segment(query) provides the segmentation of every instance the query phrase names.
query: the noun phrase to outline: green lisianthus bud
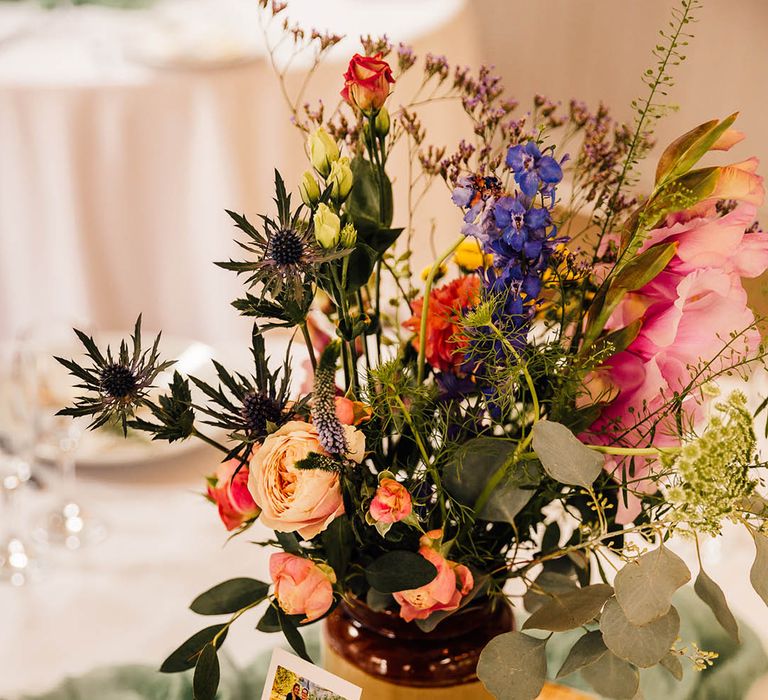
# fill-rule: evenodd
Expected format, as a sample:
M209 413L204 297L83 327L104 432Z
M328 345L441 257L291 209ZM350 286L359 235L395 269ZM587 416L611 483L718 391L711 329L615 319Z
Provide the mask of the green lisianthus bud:
M320 203L313 219L315 237L320 246L326 249L334 248L338 245L340 238L340 219L326 204Z
M387 109L384 105L376 116L375 119L375 130L378 136L382 138L388 134L390 129L390 117Z
M342 248L352 248L355 246L357 239L357 231L352 223L347 223L340 232L340 240Z
M326 130L320 127L308 137L308 143L310 159L313 166L321 176L325 178L329 175L332 164L339 159L340 155L339 147Z
M320 199L320 191L319 186L312 172L308 170L303 175L299 185L299 190L302 201L309 207L314 207Z
M344 201L350 193L353 183L353 176L350 164L349 158L343 157L332 163L330 173L327 180L332 187L331 196L338 202Z

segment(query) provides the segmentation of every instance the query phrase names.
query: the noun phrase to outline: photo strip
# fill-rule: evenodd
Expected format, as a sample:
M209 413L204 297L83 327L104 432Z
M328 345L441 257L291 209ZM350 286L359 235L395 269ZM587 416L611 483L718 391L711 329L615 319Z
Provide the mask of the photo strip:
M282 649L275 649L272 655L261 700L360 700L362 692L361 688L322 669Z

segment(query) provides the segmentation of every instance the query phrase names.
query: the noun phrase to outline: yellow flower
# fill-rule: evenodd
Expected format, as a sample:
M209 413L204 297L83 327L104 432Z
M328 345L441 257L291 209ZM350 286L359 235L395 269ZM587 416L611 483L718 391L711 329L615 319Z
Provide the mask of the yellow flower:
M443 277L447 274L447 267L443 262L440 267L435 276L434 281L437 281ZM421 275L421 280L426 281L431 271L433 266L427 266L422 270Z
M350 164L349 158L343 157L332 163L329 175L327 181L332 187L331 196L338 202L344 201L350 193L353 183L353 176Z
M299 185L299 190L302 201L308 206L311 207L316 204L320 197L320 190L315 177L312 172L308 170L303 175Z
M320 127L308 137L308 145L310 160L313 166L324 178L328 177L331 170L331 165L340 158L340 154L339 147L326 130Z
M315 237L317 241L323 248L328 249L336 247L340 239L340 219L326 204L320 203L313 219Z
M487 267L492 264L493 256L483 254L479 243L476 238L466 237L460 244L454 254L454 261L462 269L468 271L473 271L481 267Z

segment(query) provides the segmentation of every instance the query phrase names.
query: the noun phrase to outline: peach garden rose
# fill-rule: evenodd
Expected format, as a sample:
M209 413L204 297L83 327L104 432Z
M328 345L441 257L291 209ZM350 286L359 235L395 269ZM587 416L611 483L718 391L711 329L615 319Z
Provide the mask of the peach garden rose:
M337 473L316 469L299 469L294 465L314 452L325 453L319 441L316 429L312 424L302 421L290 421L275 432L266 437L262 445L253 455L248 487L256 503L262 509L260 520L265 526L281 532L296 532L304 539L309 540L325 529L331 521L344 512L343 500ZM365 452L365 436L353 426L343 426L349 451L345 457L359 464Z
M276 597L281 609L289 615L305 614L304 623L318 619L327 612L333 601L333 591L332 584L336 582L335 574L332 568L323 564L317 564L309 559L284 552L271 554L269 567Z

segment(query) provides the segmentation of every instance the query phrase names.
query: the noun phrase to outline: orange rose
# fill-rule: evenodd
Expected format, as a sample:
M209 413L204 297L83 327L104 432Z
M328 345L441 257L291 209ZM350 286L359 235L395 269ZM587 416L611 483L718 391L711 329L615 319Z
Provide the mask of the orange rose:
M387 62L382 59L383 54L379 53L371 57L355 54L351 60L347 71L344 75L345 85L340 95L351 105L359 109L366 114L373 114L378 112L384 104L390 92L389 86L395 82L393 78L391 69Z
M479 301L480 287L480 279L476 276L464 276L431 291L429 304L427 326L425 356L430 365L437 370L448 372L456 372L464 362L464 351L467 346L467 339L461 335L460 321L463 311L474 306ZM420 330L421 318L423 306L423 298L419 298L412 303L414 315L403 323L404 327L418 334ZM419 335L413 341L414 348L419 349Z
M271 554L269 565L270 575L274 584L275 595L282 610L289 615L305 614L304 622L310 622L319 618L327 612L333 601L333 590L332 585L336 580L334 571L327 565L317 564L306 558L283 552Z

